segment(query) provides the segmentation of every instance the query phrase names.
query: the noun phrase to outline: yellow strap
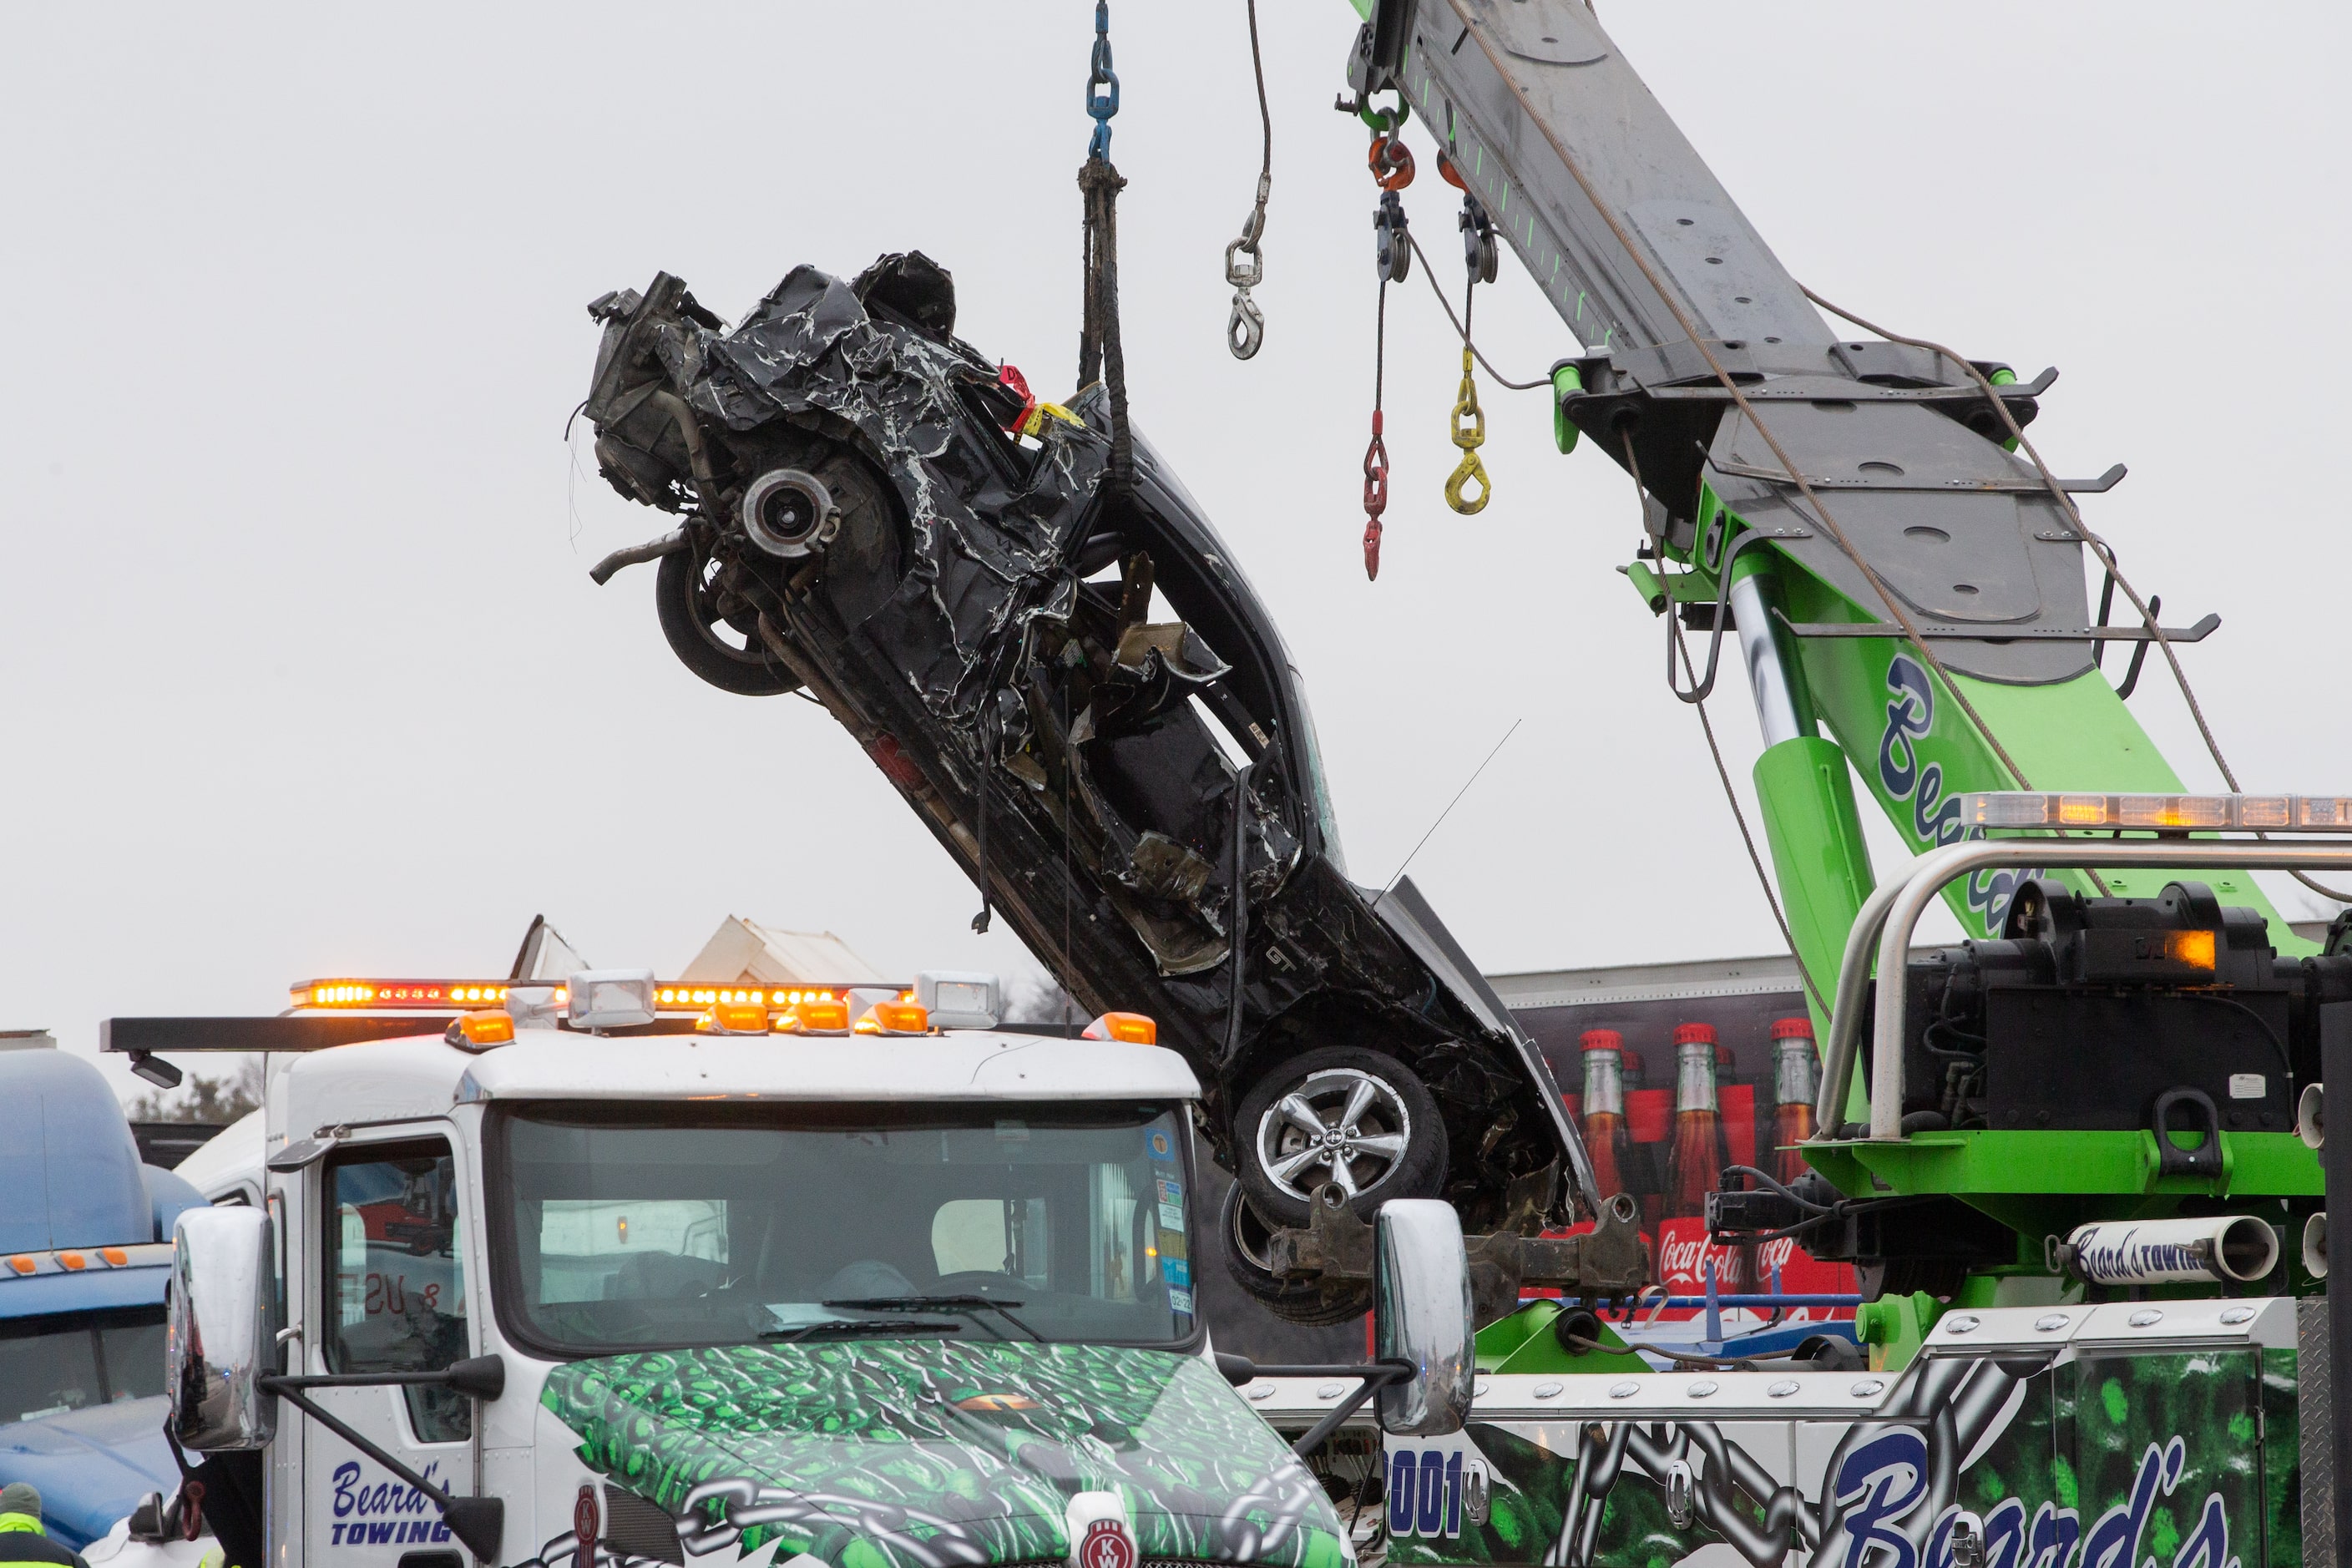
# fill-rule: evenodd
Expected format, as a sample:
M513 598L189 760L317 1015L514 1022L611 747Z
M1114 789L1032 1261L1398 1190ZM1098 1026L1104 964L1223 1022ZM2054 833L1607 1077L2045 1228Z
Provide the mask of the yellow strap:
M1483 412L1479 405L1472 374L1474 363L1472 350L1465 344L1463 356L1463 373L1458 399L1452 413L1450 439L1465 455L1444 488L1446 503L1459 515L1473 515L1483 510L1491 495L1491 484L1475 450L1485 440ZM1475 483L1478 489L1475 497L1465 497L1464 486Z
M1074 426L1083 426L1083 421L1062 405L1041 401L1036 404L1020 427L1020 435L1034 438L1040 437L1047 416L1055 417Z

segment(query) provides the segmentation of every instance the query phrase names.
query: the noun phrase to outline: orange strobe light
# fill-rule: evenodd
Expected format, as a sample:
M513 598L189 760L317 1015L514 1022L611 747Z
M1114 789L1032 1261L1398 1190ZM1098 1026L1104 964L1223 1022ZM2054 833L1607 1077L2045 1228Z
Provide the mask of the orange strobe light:
M466 1048L478 1050L511 1042L514 1037L514 1021L510 1015L503 1011L477 1011L464 1014L452 1021L445 1036L449 1044Z
M1129 1012L1109 1012L1099 1016L1087 1025L1082 1034L1083 1038L1149 1045L1156 1045L1156 1021L1149 1016Z

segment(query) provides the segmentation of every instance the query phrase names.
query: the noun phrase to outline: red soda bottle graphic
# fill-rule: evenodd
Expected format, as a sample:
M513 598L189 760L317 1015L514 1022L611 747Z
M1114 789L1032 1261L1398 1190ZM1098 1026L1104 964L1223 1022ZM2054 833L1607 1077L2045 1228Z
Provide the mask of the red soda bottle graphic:
M1771 1026L1775 1058L1776 1143L1778 1147L1772 1164L1775 1174L1784 1183L1792 1182L1810 1168L1804 1158L1790 1146L1811 1139L1816 1128L1814 1104L1818 1090L1819 1058L1810 1017L1800 1016L1777 1019Z
M1580 1038L1583 1069L1581 1105L1584 1140L1596 1176L1595 1205L1628 1189L1626 1169L1631 1158L1631 1134L1624 1112L1622 1041L1620 1032L1609 1029L1585 1030Z
M1717 1089L1717 1034L1712 1025L1687 1022L1675 1027L1676 1073L1675 1112L1664 1211L1666 1219L1704 1217L1706 1194L1716 1186L1723 1167L1730 1163L1728 1139L1720 1116Z

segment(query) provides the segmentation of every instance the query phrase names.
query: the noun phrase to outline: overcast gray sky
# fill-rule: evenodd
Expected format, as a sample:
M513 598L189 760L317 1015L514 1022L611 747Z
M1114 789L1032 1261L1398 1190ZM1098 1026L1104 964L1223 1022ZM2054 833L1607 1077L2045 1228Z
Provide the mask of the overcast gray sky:
M885 967L1035 967L1010 935L971 936L972 891L884 780L817 708L704 688L667 654L641 569L593 588L588 564L664 524L612 495L562 436L596 342L583 303L667 268L731 318L796 262L849 274L884 250L922 247L955 272L965 337L1058 392L1074 374L1083 89L1092 6L908 2L884 6L10 7L0 18L7 374L0 379L0 676L8 744L0 847L0 1026L47 1026L83 1050L110 1014L273 1011L310 974L501 973L529 917L542 910L596 962L677 968L727 912L836 933ZM2352 556L2329 476L2343 422L2347 20L2340 5L1602 4L1600 16L1798 278L1877 319L2034 372L2062 368L2036 436L2061 473L2133 472L2085 510L2174 620L2220 612L2223 631L2183 656L2249 788L2352 790L2336 619ZM1364 582L1358 550L1374 294L1362 128L1329 110L1356 21L1343 0L1268 0L1262 21L1276 140L1260 358L1228 358L1221 252L1247 209L1258 158L1242 1L1114 5L1127 358L1135 415L1206 505L1280 619L1313 695L1353 874L1382 882L1515 720L1518 733L1412 867L1474 955L1496 971L1769 951L1775 939L1691 715L1661 689L1657 627L1616 573L1638 531L1629 485L1595 453L1555 454L1543 397L1486 388L1493 504L1466 520L1442 506L1458 351L1419 277L1390 301L1389 425L1394 489L1381 581ZM1491 358L1526 380L1573 345L1508 258L1476 318ZM2133 706L2192 783L2217 784L2171 689L2151 675ZM1426 174L1406 202L1433 255L1454 252L1452 193ZM1759 737L1742 690L1715 705L1741 787Z

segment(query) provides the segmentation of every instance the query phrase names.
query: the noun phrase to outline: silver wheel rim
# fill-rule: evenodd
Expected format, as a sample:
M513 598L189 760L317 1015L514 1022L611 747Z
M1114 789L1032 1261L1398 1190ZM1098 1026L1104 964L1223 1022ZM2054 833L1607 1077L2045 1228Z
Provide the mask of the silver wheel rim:
M1350 1200L1385 1182L1402 1163L1412 1137L1411 1115L1396 1089L1378 1077L1352 1068L1331 1068L1311 1074L1264 1112L1256 1130L1255 1145L1260 1170L1277 1191L1303 1202L1327 1182L1336 1186Z

